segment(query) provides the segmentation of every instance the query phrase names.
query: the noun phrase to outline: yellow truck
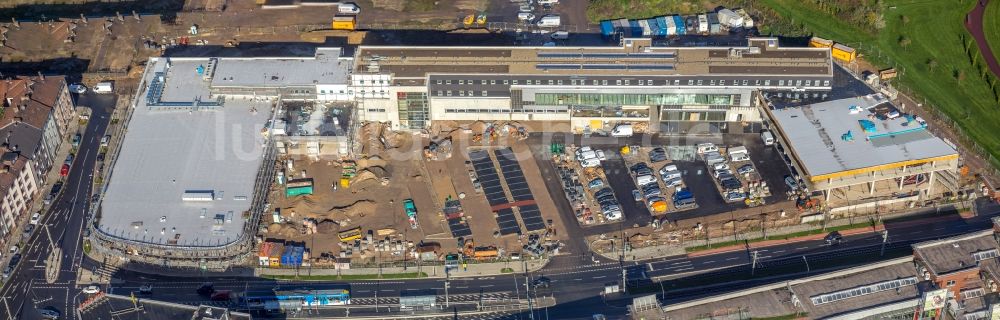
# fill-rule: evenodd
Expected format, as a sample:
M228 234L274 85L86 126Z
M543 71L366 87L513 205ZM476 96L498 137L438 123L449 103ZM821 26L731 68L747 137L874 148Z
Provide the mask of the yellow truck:
M357 240L362 238L361 226L343 231L342 230L339 234L340 241L347 243Z
M854 61L856 59L857 53L855 49L844 45L839 43L833 45L831 53L832 57L843 62L849 63Z

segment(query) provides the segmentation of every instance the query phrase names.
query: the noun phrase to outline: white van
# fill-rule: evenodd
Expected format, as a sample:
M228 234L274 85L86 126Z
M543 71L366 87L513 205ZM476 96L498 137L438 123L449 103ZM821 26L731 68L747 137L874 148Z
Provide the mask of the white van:
M338 6L338 13L343 14L358 14L360 13L360 9L356 4L352 3L340 3Z
M559 15L547 15L540 18L536 23L537 26L542 27L557 27L561 25L561 19Z
M740 146L736 147L732 147L728 149L728 154L732 162L736 162L749 160L749 156L747 148L744 146Z
M611 133L611 137L630 137L633 133L633 129L631 124L620 124L615 126Z
M674 180L672 179L680 178L682 174L678 171L669 171L667 172L662 172L661 174L661 178L665 181Z
M652 183L656 183L656 179L654 176L650 175L644 175L636 178L636 181L637 185L642 186Z
M103 81L105 82L100 82L93 87L93 92L98 93L112 93L114 88L113 82L109 81Z
M518 19L522 21L529 21L534 19L535 17L535 15L533 13L529 12L519 12L518 15Z
M556 31L550 35L551 38L555 40L564 40L569 38L569 32L567 31Z
M703 154L711 152L718 151L719 150L717 146L716 146L712 143L702 143L697 145L697 153L699 154Z
M766 131L762 131L761 135L764 145L769 146L774 144L774 138L773 134L768 131L764 130Z
M582 161L588 159L596 159L597 157L596 152L591 150L592 151L588 151L577 153L576 158L577 161Z

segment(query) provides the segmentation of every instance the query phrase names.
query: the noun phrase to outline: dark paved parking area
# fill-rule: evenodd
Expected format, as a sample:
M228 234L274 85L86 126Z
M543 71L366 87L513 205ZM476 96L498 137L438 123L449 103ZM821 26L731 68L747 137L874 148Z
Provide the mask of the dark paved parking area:
M770 188L772 196L765 199L768 204L784 201L787 188L783 182L784 176L789 174L789 170L778 151L772 146L764 146L759 134L734 134L703 136L636 136L628 138L586 137L557 134L550 138L544 138L534 133L527 143L548 145L552 141L580 146L591 146L605 151L608 158L602 165L625 215L624 227L630 227L635 224L642 226L648 225L651 221L651 215L645 206L632 200L631 192L635 187L624 161L617 152L621 145L663 146L670 145L693 145L705 142L711 142L721 146L734 146L743 145L749 150L750 156L761 176ZM702 217L747 208L743 203L726 203L718 192L703 161L674 161L682 172L682 179L695 196L699 207L695 209L666 214L667 219L676 220ZM585 234L593 234L615 232L621 227L621 223L610 224L583 228ZM547 166L552 166L551 161L547 161ZM553 189L559 187L553 184Z
M601 163L609 183L617 198L624 214L624 226L629 227L636 225L643 226L650 224L652 220L652 216L648 209L642 203L635 201L631 193L636 187L632 177L624 161L614 148L600 148L605 150L605 154L609 158Z

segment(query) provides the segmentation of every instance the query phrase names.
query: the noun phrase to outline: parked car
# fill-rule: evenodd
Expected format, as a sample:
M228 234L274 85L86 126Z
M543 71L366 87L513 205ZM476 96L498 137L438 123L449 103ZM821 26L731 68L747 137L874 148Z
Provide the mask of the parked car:
M100 146L103 147L107 147L110 141L111 137L110 135L106 135L101 139L100 144Z
M67 164L72 164L73 160L75 159L73 154L71 153L67 155L67 158L66 158L64 163Z
M649 169L648 165L646 163L642 162L635 164L630 167L630 171L633 173L645 168L645 169Z
M33 232L35 228L35 224L28 224L27 226L26 224L24 231L24 235L23 239L27 239Z
M794 191L798 189L798 185L794 178L786 175L784 179L785 184L789 187L789 189Z
M72 84L68 85L68 88L71 93L75 93L79 94L86 93L87 89L88 89L85 85L77 83Z
M649 153L649 157L651 162L656 162L665 161L668 159L666 153L666 151L662 148L657 147L657 148L652 149Z
M79 147L80 141L81 143L82 138L81 134L78 133L74 135L72 141L72 146L75 147Z
M590 159L585 159L580 162L582 167L586 168L591 167L596 167L600 166L600 162L601 161L596 158L588 158Z
M105 160L105 154L107 153L99 153L97 156L96 160L100 162Z
M518 19L522 21L530 21L535 19L535 15L533 13L529 12L519 12L518 15Z
M672 164L668 164L666 165L665 165L658 171L660 174L662 176L668 172L671 172L678 171L678 167L676 165Z
M605 187L595 192L595 198L599 198L605 195L613 195L613 191L612 189L608 187Z
M56 182L51 189L50 192L51 195L57 195L61 189L63 185L64 184L60 181L58 182Z
M665 185L669 188L671 187L675 187L679 186L683 184L683 180L679 177L675 178L673 178L668 180L664 180Z
M748 164L738 168L737 171L739 174L744 175L754 172L755 170L753 166L754 165Z
M642 201L642 193L638 190L632 190L632 194L635 201Z
M737 192L733 191L735 192L728 192L726 195L726 200L731 202L744 200L746 198L743 192Z
M15 254L19 252L19 246L15 245L12 245L9 250L10 255L11 254Z
M596 178L592 180L587 185L589 189L594 189L599 188L604 186L604 180L600 178Z
M2 275L4 279L5 278L8 278L13 271L14 267L14 265L10 265L10 263L4 270Z
M648 185L650 184L654 184L657 180L653 175L649 174L645 174L636 177L636 181L637 185L642 186Z
M36 213L33 213L30 219L30 224L34 225L39 223L41 216L39 212L34 212Z
M100 287L99 287L95 285L91 285L86 287L82 290L83 293L88 294L95 294L100 292L101 291Z
M141 285L138 291L142 294L152 294L152 288L151 284L147 284L149 283Z
M837 231L833 231L824 237L824 240L827 245L833 245L842 243L843 239L842 235Z
M717 170L713 173L716 178L722 179L722 177L729 176L733 175L732 174L732 172L728 169L724 169L722 170Z

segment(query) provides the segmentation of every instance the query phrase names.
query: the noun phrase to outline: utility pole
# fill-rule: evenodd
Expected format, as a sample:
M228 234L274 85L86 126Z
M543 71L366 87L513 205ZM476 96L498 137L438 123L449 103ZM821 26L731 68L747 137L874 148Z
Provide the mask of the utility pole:
M754 250L751 252L752 270L751 274L753 275L755 272L756 265L758 260L758 252L760 251Z
M444 271L446 276L446 279L444 284L445 296L446 300L445 301L445 308L449 308L449 296L448 292L449 286L450 274L448 271L447 266L446 266Z
M882 242L880 252L880 256L882 256L884 255L885 247L887 242L888 236L888 231L887 229L882 231Z

